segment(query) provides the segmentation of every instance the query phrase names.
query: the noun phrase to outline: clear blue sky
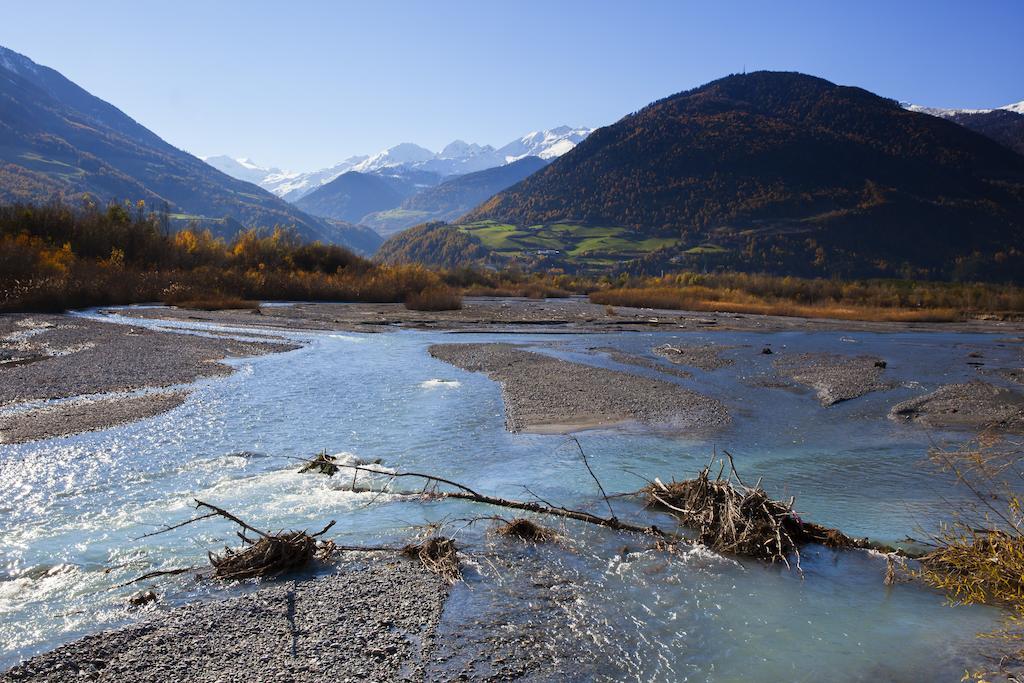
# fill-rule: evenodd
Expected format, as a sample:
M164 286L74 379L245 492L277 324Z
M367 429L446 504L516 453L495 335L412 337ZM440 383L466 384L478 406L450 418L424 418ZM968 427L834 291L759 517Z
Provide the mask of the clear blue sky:
M799 70L903 100L935 106L993 107L1024 99L1024 0L830 1L684 2L445 1L287 2L188 0L153 2L3 0L0 43L60 71L101 98L110 101L173 144L200 155L226 153L297 170L310 170L407 140L437 149L455 138L498 145L531 130L559 125L604 125L656 99L744 69Z

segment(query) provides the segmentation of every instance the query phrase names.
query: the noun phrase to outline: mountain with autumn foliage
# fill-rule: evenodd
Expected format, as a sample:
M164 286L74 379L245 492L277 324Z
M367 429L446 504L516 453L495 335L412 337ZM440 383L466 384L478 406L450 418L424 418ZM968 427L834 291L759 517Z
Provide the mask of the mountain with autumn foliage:
M166 208L175 227L196 223L228 239L243 227L291 227L304 239L346 244L349 227L309 215L259 187L227 175L182 150L177 149L109 103L95 97L54 70L0 46L0 203L45 203L56 199L74 203L86 195L99 203L143 200L152 209ZM375 240L360 229L352 233L363 247Z
M1021 279L1024 268L1024 157L989 138L943 118L907 110L897 102L857 88L798 73L760 72L730 76L660 100L594 133L545 168L483 203L460 221L466 225L486 221L523 230L540 225L614 226L637 236L675 241L639 259L635 267L651 270L672 266L724 267L798 274L863 276L884 275Z

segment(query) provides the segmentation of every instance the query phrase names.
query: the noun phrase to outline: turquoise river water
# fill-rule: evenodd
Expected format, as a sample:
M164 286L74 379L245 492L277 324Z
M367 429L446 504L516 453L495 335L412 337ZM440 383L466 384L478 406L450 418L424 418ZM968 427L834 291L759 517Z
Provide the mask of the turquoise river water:
M634 491L648 478L684 478L698 471L716 447L729 449L745 479L758 479L777 498L796 496L800 514L855 535L893 542L935 527L965 493L924 461L930 443L968 438L967 434L939 434L886 419L890 405L978 371L965 360L976 349L992 364L1019 359L1019 349L993 335L938 333L645 333L540 335L460 334L408 331L382 334L286 333L304 344L298 351L229 361L238 371L229 377L197 381L184 405L168 413L119 428L0 449L0 671L43 649L137 618L123 607L137 587L112 588L149 570L204 563L206 550L231 541L232 527L214 521L139 540L144 533L189 517L193 497L215 502L262 528L317 528L335 518L334 539L351 545L407 538L421 523L490 512L455 502L420 504L346 490L347 478L299 475L294 459L324 450L383 461L385 467L435 473L508 498L527 498L523 485L544 499L601 513L604 504L566 436L508 433L499 386L482 375L462 371L428 356L427 347L437 342L516 341L573 360L650 375L649 369L621 366L585 350L598 345L643 354L662 342L711 342L735 346L725 354L743 360L734 366L675 381L722 400L733 414L732 426L712 434L678 436L636 428L584 431L578 437L609 493ZM673 559L653 550L621 556L623 544L642 551L644 542L571 523L562 527L570 543L530 552L572 596L555 607L567 627L550 644L551 656L575 659L582 679L729 681L799 681L957 680L984 647L975 634L995 628L1001 615L994 609L949 606L942 595L913 583L884 587L885 558L871 553L806 549L802 572L725 558L697 547ZM778 352L821 351L882 356L900 387L823 409L810 391L751 386L751 380L770 373L772 357L758 353L768 343ZM527 623L535 605L517 605L515 594L481 569L453 592L452 610L486 597ZM249 586L212 587L181 576L159 581L164 606L253 589ZM496 543L477 525L459 532L470 565ZM619 517L668 524L668 519L643 512L634 499L613 499ZM131 323L200 334L225 328L132 319ZM119 317L85 313L115 323Z

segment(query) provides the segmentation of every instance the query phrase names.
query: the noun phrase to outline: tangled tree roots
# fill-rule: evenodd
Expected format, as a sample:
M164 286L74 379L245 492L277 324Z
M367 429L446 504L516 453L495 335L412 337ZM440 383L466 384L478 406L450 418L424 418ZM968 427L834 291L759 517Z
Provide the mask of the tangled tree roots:
M453 540L442 536L433 536L416 543L410 543L402 548L402 553L408 557L416 559L426 568L451 583L456 583L462 579L461 570L457 555L457 549Z
M499 535L534 543L547 542L555 540L559 535L553 530L535 523L528 519L524 518L516 518L497 527L494 532Z
M783 502L771 499L758 483L752 487L744 485L731 465L729 475L723 479L724 463L714 479L710 477L710 466L704 468L695 479L665 484L657 480L643 489L650 505L667 509L677 516L683 524L697 530L699 542L719 552L752 557L772 562L780 561L788 565L787 557L792 554L798 555L799 547L808 543L818 543L835 548L868 548L867 541L850 538L838 530L802 521L793 510L793 501Z

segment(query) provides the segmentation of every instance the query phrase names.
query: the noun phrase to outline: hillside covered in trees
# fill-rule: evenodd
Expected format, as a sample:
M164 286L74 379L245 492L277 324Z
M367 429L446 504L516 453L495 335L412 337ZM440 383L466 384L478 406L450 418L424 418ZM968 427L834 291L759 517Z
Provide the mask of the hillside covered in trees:
M990 111L978 112L960 112L952 114L947 118L959 124L984 135L1015 151L1020 154L1024 155L1024 115L1016 112L1003 109L995 109Z
M1024 157L954 122L905 110L896 102L856 88L797 73L759 72L730 76L662 100L597 131L568 154L480 206L463 219L467 222L487 219L522 226L557 223L622 226L643 235L678 239L678 245L646 256L638 267L654 270L697 266L811 275L1020 278L1024 268Z
M385 241L375 254L375 260L385 264L395 265L402 264L418 264L449 269L485 263L490 258L490 252L478 239L454 226L441 222L433 222L416 226L394 236Z
M224 174L190 154L177 149L109 103L95 97L57 72L0 46L0 203L45 203L56 199L75 202L87 193L96 204L142 200L152 209L166 206L174 227L181 228L195 221L229 240L242 228L284 226L292 228L305 239L345 244L347 229L310 216L259 187Z

